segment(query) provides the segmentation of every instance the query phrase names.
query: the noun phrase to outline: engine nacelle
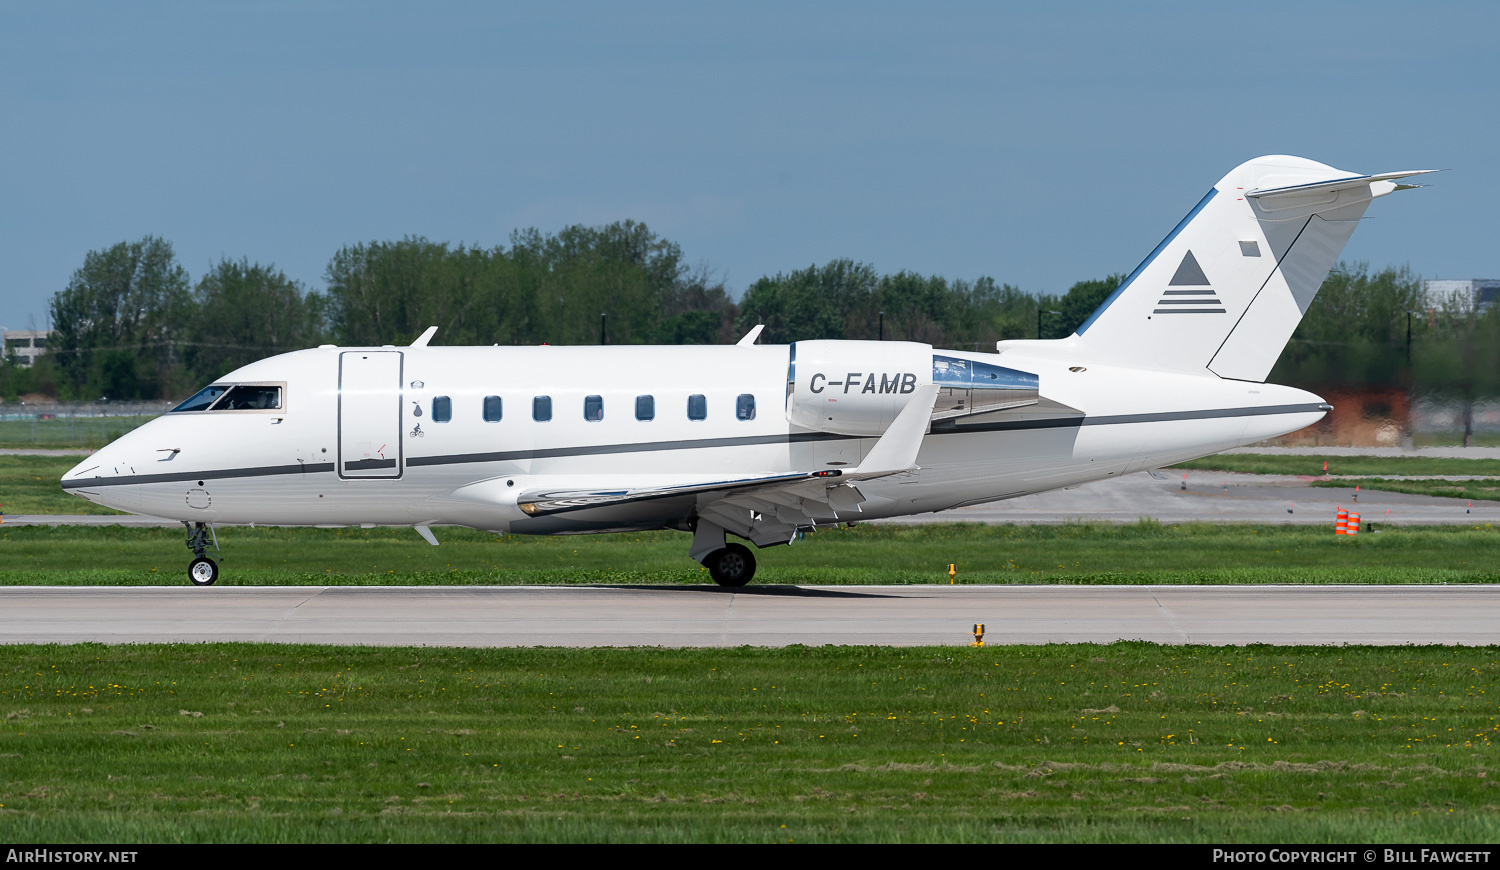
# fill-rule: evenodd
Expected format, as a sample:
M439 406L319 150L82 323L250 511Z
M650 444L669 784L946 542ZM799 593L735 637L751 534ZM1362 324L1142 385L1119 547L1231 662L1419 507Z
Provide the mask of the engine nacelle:
M910 342L816 340L792 343L789 369L787 415L789 422L812 430L852 435L880 435L898 415L919 385L931 383L932 346Z
M851 341L823 340L793 343L787 385L787 415L789 422L807 429L849 435L880 436L903 409L918 386L936 383L941 387L931 418L936 422L1034 404L1039 400L1037 375L979 361L934 353L931 345L907 342Z

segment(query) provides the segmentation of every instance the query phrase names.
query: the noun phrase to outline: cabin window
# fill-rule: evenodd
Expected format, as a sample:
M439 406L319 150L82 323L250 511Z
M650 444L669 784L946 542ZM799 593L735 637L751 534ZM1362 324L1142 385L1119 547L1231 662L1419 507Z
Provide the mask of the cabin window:
M654 419L654 396L650 395L641 395L636 397L635 412L636 419L640 421L650 421Z
M702 394L696 394L688 396L687 409L687 415L690 420L700 421L706 419L707 414L706 405L706 397Z
M552 401L550 396L538 396L533 398L533 419L538 422L546 422L551 420L552 416Z
M213 406L214 411L263 410L280 410L282 406L280 386L238 385L229 389L228 393Z
M738 420L743 421L753 420L756 414L755 397L751 394L742 394L737 397L736 408L736 415Z
M483 421L492 423L499 422L502 418L502 400L500 396L493 395L484 397L483 404Z
M219 385L212 385L200 391L174 408L172 412L206 411L214 402L228 390L229 386Z
M446 396L433 397L432 404L432 421L438 423L445 423L450 421L452 416L452 405L451 398Z
M602 420L603 416L603 401L602 396L596 395L590 395L585 398L584 407L584 416L586 421L591 422L598 422Z

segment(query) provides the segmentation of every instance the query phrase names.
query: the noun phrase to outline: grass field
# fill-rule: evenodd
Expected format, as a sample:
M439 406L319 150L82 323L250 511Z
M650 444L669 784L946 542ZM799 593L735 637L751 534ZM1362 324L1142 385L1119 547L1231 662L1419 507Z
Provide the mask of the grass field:
M1178 464L1171 468L1185 470L1209 470L1256 474L1322 476L1325 460L1329 475L1395 475L1418 476L1457 475L1500 475L1500 460L1494 459L1321 455L1261 454L1220 454Z
M1150 521L1131 525L1000 526L972 525L868 525L820 532L792 546L760 550L756 584L899 584L948 583L947 565L956 564L960 583L1011 584L1500 583L1500 529L1488 527L1402 527L1352 539L1335 538L1330 527L1182 525L1165 527ZM705 570L687 558L688 535L671 532L545 538L495 535L457 528L437 528L441 546L433 549L409 529L343 529L226 528L219 532L224 558L220 585L690 584L709 583ZM182 585L189 556L181 529L105 527L0 527L0 583L8 585Z
M138 416L59 418L48 420L0 420L0 448L64 448L77 447L97 449L157 417L153 414Z
M1344 479L1333 481L1313 481L1311 486L1353 490L1357 484L1362 490L1378 490L1441 497L1491 501L1500 500L1500 479L1445 480L1441 479L1409 479L1405 480L1367 479Z
M1416 447L1449 446L1463 446L1463 433L1459 431L1444 431L1442 432L1420 432L1415 434L1413 440ZM1473 433L1471 446L1484 447L1491 447L1500 446L1500 432L1490 431L1480 431Z
M705 650L450 650L251 645L0 647L0 837L13 842L909 841L1496 842L1500 837L1500 771L1494 770L1500 650L1493 648L1205 648L1124 644L970 649L813 648Z
M58 483L62 475L75 466L82 457L68 457L13 455L0 455L0 505L5 515L34 514L75 514L108 515L121 513L64 492Z

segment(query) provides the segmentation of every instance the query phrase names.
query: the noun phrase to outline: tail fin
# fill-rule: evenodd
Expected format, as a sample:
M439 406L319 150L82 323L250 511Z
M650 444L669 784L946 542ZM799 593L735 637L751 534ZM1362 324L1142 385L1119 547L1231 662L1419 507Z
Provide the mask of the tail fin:
M1245 163L1227 174L1068 340L1100 362L1182 372L1211 372L1225 379L1264 381L1372 199L1416 185L1395 184L1394 179L1425 173L1431 170L1360 175L1292 156L1266 156Z

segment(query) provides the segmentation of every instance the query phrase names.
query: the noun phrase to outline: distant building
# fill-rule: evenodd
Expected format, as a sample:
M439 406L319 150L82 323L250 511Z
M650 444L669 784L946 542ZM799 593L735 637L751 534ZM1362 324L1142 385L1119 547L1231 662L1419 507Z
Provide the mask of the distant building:
M1436 279L1423 281L1423 293L1427 305L1434 308L1454 302L1482 311L1491 306L1500 305L1500 279Z
M2 330L0 334L0 342L3 342L3 353L5 358L22 367L30 367L37 357L45 353L52 334L52 330Z

